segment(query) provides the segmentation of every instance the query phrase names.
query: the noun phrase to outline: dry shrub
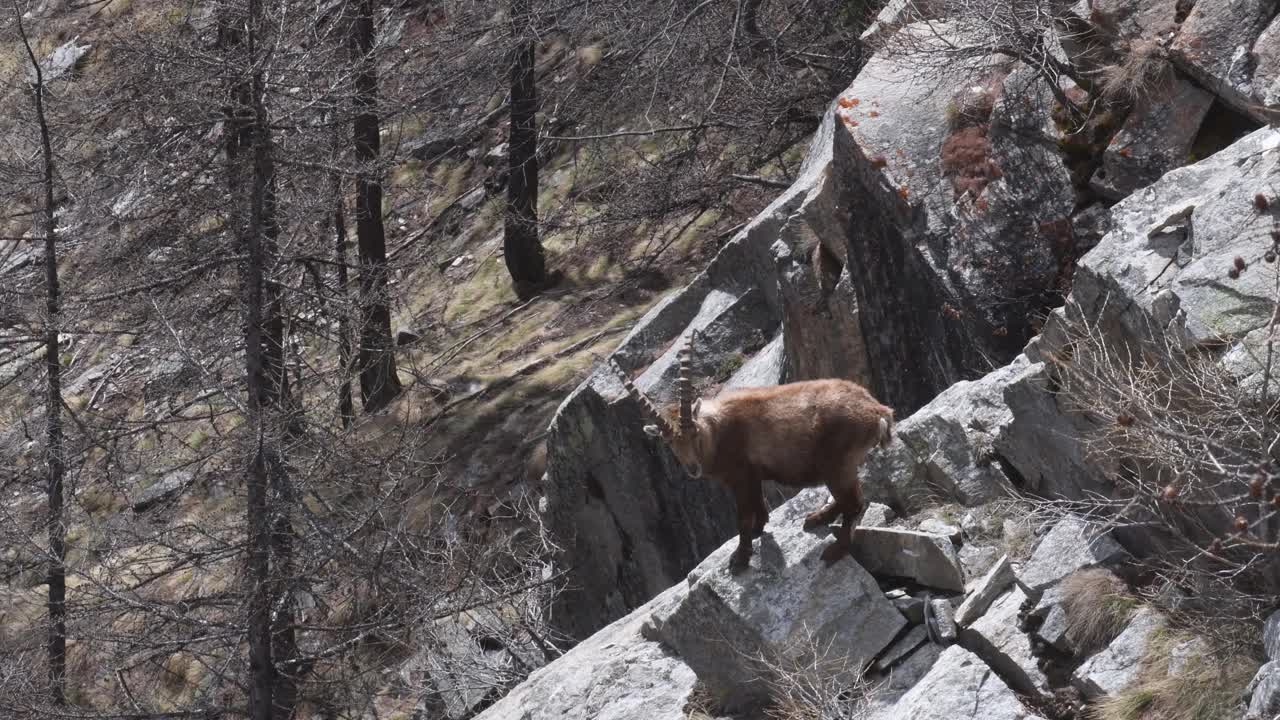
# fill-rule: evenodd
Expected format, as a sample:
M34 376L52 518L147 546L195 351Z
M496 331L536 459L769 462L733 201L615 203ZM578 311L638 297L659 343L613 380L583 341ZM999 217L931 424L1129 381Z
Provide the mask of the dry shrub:
M867 700L869 688L863 677L863 669L847 655L832 647L829 641L816 637L812 631L806 630L786 647L767 657L759 655L752 659L761 669L770 692L771 704L764 710L767 716L776 720L860 720L870 715Z
M983 125L971 125L955 131L947 137L942 146L942 166L945 174L950 177L957 199L967 193L975 199L981 195L990 181L1001 176L1001 170L991 158L992 147L987 137L987 127Z
M1138 606L1138 600L1127 592L1124 583L1108 570L1095 568L1078 571L1067 577L1062 583L1063 609L1066 616L1067 634L1081 655L1087 655L1103 648L1122 632Z
M1104 94L1107 98L1132 102L1146 98L1168 81L1171 69L1166 49L1157 41L1150 38L1131 41L1120 62L1103 67L1101 71L1101 86Z
M1091 708L1091 716L1097 720L1224 720L1238 718L1240 697L1256 669L1257 663L1242 655L1215 648L1203 639L1185 632L1161 630L1153 636L1140 663L1137 680L1124 690L1100 700Z

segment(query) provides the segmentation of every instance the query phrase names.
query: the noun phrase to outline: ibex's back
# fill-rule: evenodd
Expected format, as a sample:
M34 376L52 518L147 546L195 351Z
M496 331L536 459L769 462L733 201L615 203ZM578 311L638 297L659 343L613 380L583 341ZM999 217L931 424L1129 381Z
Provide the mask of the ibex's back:
M710 433L705 446L714 452L703 470L708 474L716 476L739 471L745 463L763 472L778 483L789 486L812 486L824 484L828 475L852 453L864 454L878 444L887 443L892 427L892 410L876 401L865 388L849 381L828 379L802 382L764 388L731 391L714 400L704 401L698 416Z

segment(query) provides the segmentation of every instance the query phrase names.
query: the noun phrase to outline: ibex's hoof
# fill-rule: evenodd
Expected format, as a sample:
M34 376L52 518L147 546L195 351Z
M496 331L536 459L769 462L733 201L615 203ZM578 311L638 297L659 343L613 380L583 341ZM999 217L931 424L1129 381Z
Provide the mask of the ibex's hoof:
M748 569L751 555L748 553L745 554L736 552L730 557L729 570L731 574L738 574Z
M849 555L850 550L850 546L841 542L836 542L827 546L822 552L821 557L825 564L829 566Z

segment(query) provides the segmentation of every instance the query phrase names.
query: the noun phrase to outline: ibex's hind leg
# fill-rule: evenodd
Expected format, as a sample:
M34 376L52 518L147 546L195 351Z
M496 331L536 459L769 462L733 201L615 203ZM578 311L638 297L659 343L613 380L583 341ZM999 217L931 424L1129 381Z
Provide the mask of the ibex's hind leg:
M822 552L822 559L829 565L848 555L851 548L853 531L865 512L866 507L857 471L865 453L854 453L847 458L839 476L829 488L842 518L842 524L835 532L835 540Z
M763 534L768 520L769 510L765 498L763 484L760 480L755 481L755 509L753 531L753 536L759 539Z

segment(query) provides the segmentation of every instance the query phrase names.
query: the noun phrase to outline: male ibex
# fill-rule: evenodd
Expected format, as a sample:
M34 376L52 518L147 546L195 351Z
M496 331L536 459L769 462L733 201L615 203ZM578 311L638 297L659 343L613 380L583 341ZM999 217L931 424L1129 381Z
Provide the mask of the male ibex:
M678 408L675 427L636 387L611 359L610 365L652 423L644 428L649 435L662 437L690 475L696 478L705 475L723 482L735 495L740 543L729 561L733 572L747 568L752 554L752 539L763 534L768 514L761 482L767 478L787 487L814 487L826 484L833 501L805 518L804 528L831 524L839 516L844 519L833 543L823 550L822 559L830 565L849 553L853 529L866 509L857 470L872 447L889 445L893 430L893 410L876 401L864 387L846 380L826 379L726 392L716 399L694 401L689 373L689 347L680 352L680 372L677 386Z

